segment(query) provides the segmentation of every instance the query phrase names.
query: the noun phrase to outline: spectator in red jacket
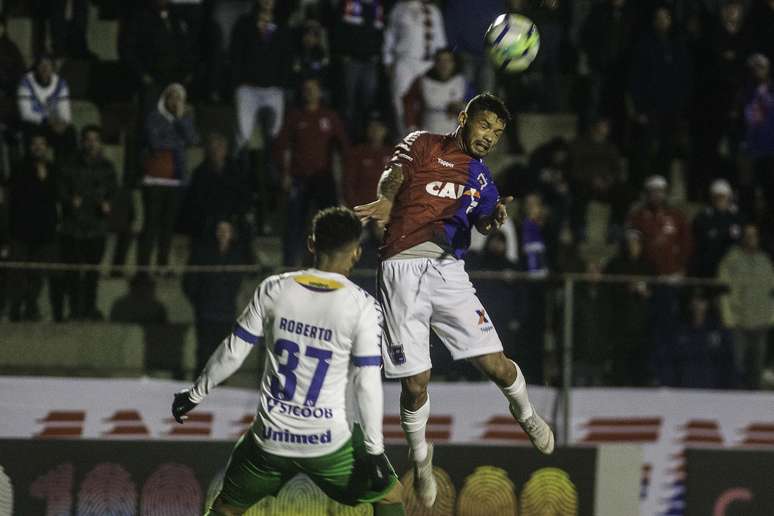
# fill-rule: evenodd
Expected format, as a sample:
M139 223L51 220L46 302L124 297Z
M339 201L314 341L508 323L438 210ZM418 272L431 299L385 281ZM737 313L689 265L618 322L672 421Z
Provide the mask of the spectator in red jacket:
M392 148L386 144L387 128L384 121L376 114L372 114L366 129L366 141L358 145L353 146L346 154L344 161L342 184L344 203L349 207L365 204L371 201L375 194L379 180L392 153Z
M640 231L644 237L645 257L654 268L659 275L684 274L692 252L692 240L690 227L684 214L678 209L669 205L666 198L667 182L662 176L651 176L646 182L646 200L644 204L635 208L629 217L629 226Z
M288 195L287 214L283 254L283 263L288 266L299 266L302 258L305 230L309 216L315 210L335 205L338 201L337 187L333 175L333 158L335 150L344 151L348 148L348 141L342 121L336 113L322 104L320 80L316 78L308 78L302 84L303 108L290 111L275 142L276 161L280 164L282 187Z

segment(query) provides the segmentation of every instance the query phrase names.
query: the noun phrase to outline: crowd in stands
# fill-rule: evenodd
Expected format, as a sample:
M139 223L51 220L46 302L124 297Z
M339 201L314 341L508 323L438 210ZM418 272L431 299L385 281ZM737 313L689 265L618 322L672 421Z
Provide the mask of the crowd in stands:
M175 233L188 235L190 265L254 264L253 238L268 235L282 238L282 264L296 268L307 261L304 235L313 210L337 204L352 206L369 201L394 143L409 130L454 131L457 113L475 93L489 89L503 95L515 118L503 141L505 165L495 171L501 193L518 197L518 208L507 225L487 238L475 234L469 270L521 271L538 279L568 272L614 275L719 278L728 285L689 289L666 283L585 281L578 284L575 306L576 382L699 387L759 387L766 364L774 293L774 88L770 72L774 51L774 0L122 0L4 0L0 7L0 261L98 264L104 261L108 234L116 236L113 275L120 276L136 239L136 264L157 267L130 280L138 293L154 274L171 277L170 246ZM545 334L558 324L554 311L563 309L541 282L529 282L517 288L486 280L479 290L495 292L490 310L529 378L554 382L546 363ZM54 321L103 318L96 307L99 273L0 269L0 319L39 321L39 298L46 280ZM506 75L490 66L482 33L500 12L521 12L537 22L542 48L535 63L525 73ZM203 358L235 316L239 275L185 274L182 287L193 305ZM535 148L525 149L525 116L575 114L577 137L552 136ZM106 60L91 34L90 24L111 25L115 58ZM103 124L81 123L72 108L76 100L97 106ZM380 230L369 226L364 233L365 266L374 265ZM137 216L131 193L141 192L143 225L138 236L131 229ZM122 148L120 163L104 152L105 145ZM22 21L31 27L29 33L14 29Z

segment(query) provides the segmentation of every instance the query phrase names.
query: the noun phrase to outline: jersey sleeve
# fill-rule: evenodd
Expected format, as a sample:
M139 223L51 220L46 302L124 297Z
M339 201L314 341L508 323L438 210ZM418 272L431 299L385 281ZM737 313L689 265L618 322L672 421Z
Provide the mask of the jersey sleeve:
M401 142L396 145L391 159L387 168L397 165L401 167L405 178L410 177L415 169L421 165L427 156L429 143L426 136L428 133L421 131L416 131L407 135Z
M203 370L190 389L189 396L192 402L199 403L208 395L211 390L237 371L256 344L263 341L263 312L261 304L261 296L265 282L256 291L254 297L237 320L232 333L224 339L209 359Z
M382 329L381 313L374 299L369 296L363 304L353 340L351 359L355 370L352 378L357 411L364 435L364 445L368 454L377 455L383 453L384 449L382 428L383 406L383 397L380 366L382 362L380 349Z
M477 208L472 212L471 222L475 224L481 217L487 217L493 214L500 199L500 194L494 181L488 171L483 171L478 178L479 184L482 185L480 192L480 198Z
M254 345L263 341L263 309L261 303L261 299L262 293L265 287L265 281L256 291L251 301L245 308L242 313L237 319L234 329L234 335L249 344Z

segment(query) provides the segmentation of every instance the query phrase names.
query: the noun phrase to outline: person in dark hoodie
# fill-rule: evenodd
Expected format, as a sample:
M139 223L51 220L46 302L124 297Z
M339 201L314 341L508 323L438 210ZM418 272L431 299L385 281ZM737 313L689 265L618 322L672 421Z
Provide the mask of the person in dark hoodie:
M225 336L231 332L233 320L236 315L236 300L242 280L242 274L233 272L199 273L194 272L185 274L182 289L194 308L197 340L197 358L196 371L200 370ZM237 236L233 225L225 221L220 221L216 226L211 237L194 247L188 265L201 266L219 266L238 265L242 263L242 254L239 248Z
M49 146L45 136L39 134L31 136L28 156L11 177L9 184L9 231L11 242L10 260L21 262L56 262L58 257L57 240L57 226L59 222L58 181L58 170L48 159ZM10 274L9 282L10 298L10 317L12 321L26 320L35 321L41 317L38 301L46 274L39 270L18 270ZM61 280L56 275L49 275L49 289L54 319L61 322L62 316Z
M148 265L154 248L157 247L157 265L167 267L172 236L178 214L187 167L186 160L186 147L198 143L198 137L191 113L186 111L186 91L181 84L174 83L166 88L159 99L156 109L149 114L145 123L145 137L147 148L145 153L143 187L144 225L138 248L138 265Z
M608 342L613 343L611 372L613 385L623 386L644 385L649 381L650 376L649 367L648 330L651 290L645 280L611 284L606 288L610 307L615 310L616 316L610 318ZM643 237L642 233L633 228L626 231L619 250L603 270L604 274L613 275L650 276L656 273L645 257Z

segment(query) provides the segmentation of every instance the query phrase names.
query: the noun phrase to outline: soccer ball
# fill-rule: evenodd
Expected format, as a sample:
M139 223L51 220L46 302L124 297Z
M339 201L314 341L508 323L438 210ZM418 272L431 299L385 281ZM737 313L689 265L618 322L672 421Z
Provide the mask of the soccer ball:
M485 36L485 43L490 57L497 69L504 72L515 73L523 71L533 62L538 53L540 45L540 36L536 25L528 18L519 14L500 14L487 29Z

